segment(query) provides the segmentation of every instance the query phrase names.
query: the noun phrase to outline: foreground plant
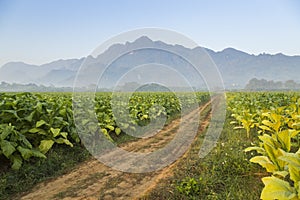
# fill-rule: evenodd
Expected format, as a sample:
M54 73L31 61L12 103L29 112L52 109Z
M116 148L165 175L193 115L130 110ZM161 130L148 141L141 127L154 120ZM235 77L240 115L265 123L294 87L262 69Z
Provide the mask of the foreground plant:
M256 163L260 165L264 168L272 175L270 176L262 178L262 180L265 186L261 194L261 199L291 199L296 200L300 199L300 158L299 137L300 129L299 131L300 115L300 99L295 97L288 97L290 98L285 98L287 105L277 104L275 103L271 106L266 105L265 109L254 111L260 115L254 121L250 121L256 126L259 140L259 144L256 146L249 147L245 149L246 152L255 150L259 154L250 159L250 162ZM237 113L232 116L239 116ZM246 128L247 132L250 130Z

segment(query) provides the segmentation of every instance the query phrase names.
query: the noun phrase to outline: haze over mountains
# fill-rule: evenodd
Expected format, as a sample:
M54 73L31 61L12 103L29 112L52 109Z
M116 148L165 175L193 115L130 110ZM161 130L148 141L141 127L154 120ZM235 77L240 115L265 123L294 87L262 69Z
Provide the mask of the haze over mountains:
M281 54L272 55L268 54L253 55L231 48L227 48L222 51L218 52L209 49L205 49L217 66L223 79L224 83L226 89L244 88L250 79L254 78L281 81L293 80L299 83L300 65L300 56L288 56ZM39 66L35 65L31 65L21 62L11 62L4 65L0 68L0 82L27 84L32 83L40 85L60 87L72 87L77 71L85 59L86 58L77 59L59 60ZM130 57L126 57L122 60L114 65L108 73L104 87L108 87L116 81L118 76L128 70L131 65L135 66L140 63L145 63L152 62L163 63L178 69L185 64L181 61L175 59L173 55L168 54L157 56L155 52L147 51L149 52L137 52ZM96 58L89 56L85 61L91 64L91 72L98 67L104 67L99 62L109 56L117 54L127 49L137 46L143 46L145 43L154 47L164 47L170 49L175 49L183 54L197 55L199 51L199 47L193 49L189 49L179 45L172 45L166 44L160 41L152 41L148 37L144 36L130 43L113 45L107 50ZM85 82L89 84L87 76ZM158 56L160 60L156 60Z

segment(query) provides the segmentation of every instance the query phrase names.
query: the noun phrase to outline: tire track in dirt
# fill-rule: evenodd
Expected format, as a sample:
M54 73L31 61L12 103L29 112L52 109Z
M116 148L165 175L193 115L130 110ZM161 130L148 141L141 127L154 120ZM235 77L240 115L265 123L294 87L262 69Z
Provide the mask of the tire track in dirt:
M104 165L95 159L88 160L79 165L69 173L50 181L39 184L28 193L24 195L20 198L24 200L55 199L70 199L81 200L92 199L136 199L153 189L160 180L171 175L179 160L188 154L186 152L182 157L170 165L158 171L140 174L120 172ZM196 121L198 113L205 115L200 118L203 118L199 125L198 133L202 131L208 126L210 116L209 112L205 113L203 111L207 110L210 105L210 101L204 105L184 116L180 119L175 120L165 127L157 134L149 138L141 139L121 145L119 146L125 150L144 153L154 151L161 148L174 138L174 137L182 119L185 123L180 126L185 126L186 131L191 131L189 127L189 123L200 123Z

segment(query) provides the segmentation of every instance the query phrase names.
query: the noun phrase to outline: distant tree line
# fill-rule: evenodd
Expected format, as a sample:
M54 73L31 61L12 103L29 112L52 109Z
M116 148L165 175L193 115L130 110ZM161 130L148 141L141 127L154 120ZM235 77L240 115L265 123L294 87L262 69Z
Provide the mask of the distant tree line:
M0 92L68 92L73 91L73 88L69 87L61 87L49 86L39 85L32 83L27 84L11 83L1 82L0 87Z
M300 90L300 84L295 82L294 80L289 80L284 82L278 81L269 80L253 78L254 79L251 79L245 87L245 90L255 91L272 90Z

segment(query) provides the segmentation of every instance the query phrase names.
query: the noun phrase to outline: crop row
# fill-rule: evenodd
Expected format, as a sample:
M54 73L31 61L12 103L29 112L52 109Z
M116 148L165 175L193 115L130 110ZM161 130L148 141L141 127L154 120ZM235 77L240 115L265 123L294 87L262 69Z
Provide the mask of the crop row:
M154 92L155 93L135 93L131 95L124 93L98 93L94 96L88 96L84 94L77 95L72 101L72 95L68 93L40 93L36 94L30 93L0 93L0 158L10 160L13 169L19 169L24 161L28 160L32 157L45 158L48 151L57 144L63 144L71 147L76 143L80 143L82 135L79 138L78 129L85 133L87 138L95 139L95 135L103 135L113 142L113 138L120 137L129 131L134 132L136 127L146 127L152 120L159 119L166 119L166 123L190 110L209 99L209 93L196 93L196 95L189 93L183 93L179 94ZM96 119L97 126L91 125L91 115Z
M260 165L271 175L261 178L265 186L262 191L261 195L261 199L300 199L300 95L297 93L235 93L233 94L228 94L228 105L235 120L231 122L236 125L235 129L245 128L248 138L254 133L255 138L253 138L256 144L244 150L247 151L256 151L256 155L249 160Z

